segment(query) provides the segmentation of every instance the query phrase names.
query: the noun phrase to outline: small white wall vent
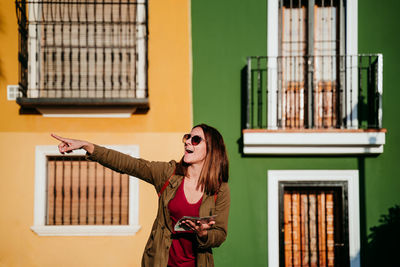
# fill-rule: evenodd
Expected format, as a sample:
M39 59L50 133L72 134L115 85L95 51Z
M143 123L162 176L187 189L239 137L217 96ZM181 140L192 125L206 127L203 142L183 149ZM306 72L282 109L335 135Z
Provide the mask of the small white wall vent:
M19 85L7 85L7 100L14 101L16 100L16 98L21 96L21 92L18 90L20 89Z

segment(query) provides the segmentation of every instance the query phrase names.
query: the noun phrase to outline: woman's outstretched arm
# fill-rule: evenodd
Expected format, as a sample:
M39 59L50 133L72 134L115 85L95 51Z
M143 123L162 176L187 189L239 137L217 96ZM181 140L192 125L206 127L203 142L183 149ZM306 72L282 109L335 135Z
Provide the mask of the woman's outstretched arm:
M111 149L105 148L86 141L61 137L54 134L50 135L61 142L58 147L61 154L74 152L72 150L83 149L89 153L87 159L95 161L106 167L118 172L131 175L143 180L154 185L158 193L165 182L165 181L174 171L176 163L175 161L165 162L159 162L149 161L142 159L138 159Z
M51 134L52 137L62 142L58 145L58 146L60 153L64 154L65 153L71 153L73 150L82 149L86 150L89 154L92 154L94 150L94 145L91 143L86 141L73 139L66 138L53 134Z

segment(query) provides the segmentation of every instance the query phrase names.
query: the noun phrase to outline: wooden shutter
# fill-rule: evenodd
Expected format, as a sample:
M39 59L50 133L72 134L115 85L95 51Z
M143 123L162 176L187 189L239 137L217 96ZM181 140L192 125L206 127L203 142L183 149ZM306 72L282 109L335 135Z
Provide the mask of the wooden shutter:
M84 157L80 156L70 157L63 157L53 156L48 158L47 171L47 225L127 225L129 216L128 210L129 198L129 179L128 175L123 175L106 168L97 163L86 161Z
M340 194L338 190L324 189L292 189L284 190L283 197L283 247L284 253L282 266L289 267L301 266L314 267L314 266L329 267L337 266L338 262L342 262L344 259L337 259L340 255L335 253L335 244L340 242L338 239L343 236L340 232L342 223L340 219L341 204L339 200Z
M307 53L307 29L306 22L307 10L305 6L300 4L299 6L282 6L282 32L281 57L278 62L280 66L282 83L281 96L281 123L283 128L303 128L305 116L305 103L306 65L305 57Z
M314 121L315 128L329 128L336 127L337 122L338 100L337 64L340 59L338 56L339 47L338 38L338 5L337 1L321 1L319 4L314 6L314 62Z
M340 0L280 0L280 53L278 61L279 74L278 93L278 120L281 128L333 128L337 127L340 109L339 94L338 67L340 59L341 44L339 36L341 27L340 23L344 24L343 19L339 18L339 10Z

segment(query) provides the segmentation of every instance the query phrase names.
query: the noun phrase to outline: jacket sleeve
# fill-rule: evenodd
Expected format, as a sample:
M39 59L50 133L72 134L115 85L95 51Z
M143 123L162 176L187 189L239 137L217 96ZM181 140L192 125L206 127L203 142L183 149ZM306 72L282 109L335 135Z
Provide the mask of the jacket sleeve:
M166 178L167 179L171 176L175 168L176 163L175 161L165 162L152 162L142 159L135 158L120 152L110 149L96 145L94 145L94 149L93 153L87 156L87 159L97 162L104 166L120 173L127 174L138 178L152 184L156 187L158 193L165 182Z
M229 213L230 205L230 191L229 187L227 183L223 183L218 193L216 202L215 213L217 215L214 226L209 230L206 239L203 239L197 236L198 246L199 249L205 249L213 247L217 247L221 245L225 240L227 236L228 222Z

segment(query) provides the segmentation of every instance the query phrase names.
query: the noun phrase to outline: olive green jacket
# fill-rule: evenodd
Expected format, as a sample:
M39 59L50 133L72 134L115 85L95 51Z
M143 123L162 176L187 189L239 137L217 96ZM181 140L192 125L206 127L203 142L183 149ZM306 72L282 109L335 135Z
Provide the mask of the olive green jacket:
M95 145L95 149L88 159L96 161L103 165L121 173L128 174L153 184L158 194L168 178L170 178L170 183L163 192L158 202L158 212L152 228L151 233L145 248L142 260L142 266L149 267L166 267L168 262L169 251L172 241L171 236L173 228L168 208L169 201L174 198L176 191L184 176L177 174L173 174L177 164L175 161L165 162L151 162L141 159L137 159L116 151ZM220 246L225 241L227 234L228 219L230 203L230 191L227 183L223 183L220 188L216 199L211 195L204 193L199 212L200 217L217 214L215 225L208 231L208 235L205 240L197 238L197 267L205 267L214 266L212 252L211 248Z

